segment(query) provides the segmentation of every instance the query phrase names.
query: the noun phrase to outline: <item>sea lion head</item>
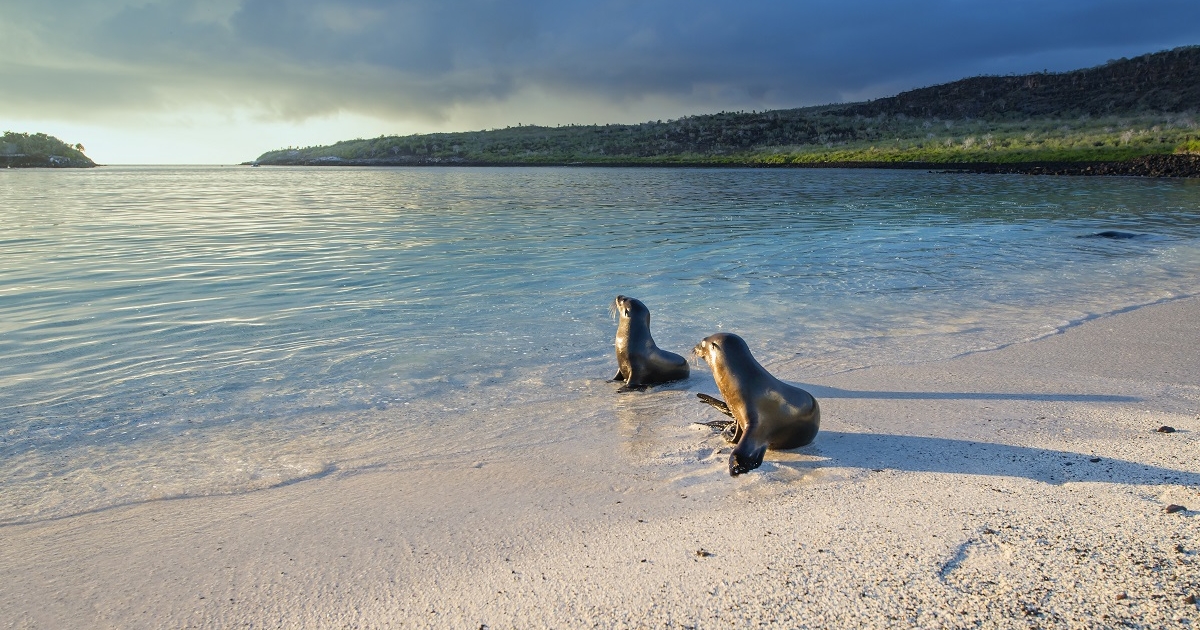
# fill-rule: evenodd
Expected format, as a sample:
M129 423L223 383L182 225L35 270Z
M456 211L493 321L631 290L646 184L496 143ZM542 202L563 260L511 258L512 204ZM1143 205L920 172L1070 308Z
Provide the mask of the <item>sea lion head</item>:
M716 333L705 338L693 348L693 355L705 360L714 372L721 365L725 364L728 358L750 355L748 346L742 338L732 333Z
M618 321L626 319L636 322L641 321L648 325L649 323L649 310L640 300L622 295L617 295L610 307L610 314L616 316Z

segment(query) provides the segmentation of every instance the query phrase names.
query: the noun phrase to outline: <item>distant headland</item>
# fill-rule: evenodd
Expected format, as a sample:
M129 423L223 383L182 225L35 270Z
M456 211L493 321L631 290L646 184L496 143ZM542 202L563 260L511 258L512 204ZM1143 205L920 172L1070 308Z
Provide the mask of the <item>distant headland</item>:
M1046 72L1016 76L981 76L914 90L872 101L757 112L728 112L628 125L519 126L483 131L392 136L344 141L330 145L268 151L247 165L387 166L443 166L560 165L921 168L961 171L1200 177L1200 46L1189 46L1063 73Z
M97 165L83 153L84 149L83 144L69 145L55 137L40 133L31 134L6 131L0 139L0 168L91 168Z

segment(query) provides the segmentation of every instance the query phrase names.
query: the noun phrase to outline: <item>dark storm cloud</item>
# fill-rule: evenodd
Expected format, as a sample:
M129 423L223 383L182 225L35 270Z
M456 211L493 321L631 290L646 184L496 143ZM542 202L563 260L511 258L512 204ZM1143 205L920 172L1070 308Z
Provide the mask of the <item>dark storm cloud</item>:
M387 116L437 118L451 106L493 103L529 86L547 93L622 103L655 96L695 110L796 106L887 95L899 90L974 75L1069 69L1200 41L1200 3L1193 0L968 2L960 0L818 0L803 2L708 0L637 2L620 0L562 1L417 0L403 3L378 0L241 0L42 3L14 1L0 6L0 35L20 33L27 45L1 44L0 81L10 107L84 102L90 108L175 107L187 101L252 106L291 119L340 110Z

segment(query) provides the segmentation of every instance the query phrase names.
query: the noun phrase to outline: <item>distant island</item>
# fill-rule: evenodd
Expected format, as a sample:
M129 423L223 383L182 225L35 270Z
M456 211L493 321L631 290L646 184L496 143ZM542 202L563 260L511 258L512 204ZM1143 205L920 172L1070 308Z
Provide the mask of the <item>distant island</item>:
M1189 46L1064 73L1045 72L1018 76L982 76L915 90L871 101L758 112L729 112L629 125L520 126L473 132L423 134L343 141L332 145L272 150L245 164L357 166L428 165L584 165L800 167L891 167L1029 173L1200 176L1200 124L1196 121L1200 94L1200 46Z
M69 145L55 137L40 133L31 134L6 131L0 139L0 168L91 168L97 165L83 153L84 149L83 144Z

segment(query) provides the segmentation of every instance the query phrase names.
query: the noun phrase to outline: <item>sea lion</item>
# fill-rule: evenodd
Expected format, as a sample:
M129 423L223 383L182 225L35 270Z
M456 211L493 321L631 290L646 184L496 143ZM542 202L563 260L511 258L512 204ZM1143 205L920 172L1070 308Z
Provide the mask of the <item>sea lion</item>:
M649 329L650 316L648 308L640 301L634 298L617 295L611 309L619 317L615 343L618 371L613 381L626 381L618 392L644 389L648 386L689 378L690 370L688 362L683 356L662 350L655 345Z
M1144 234L1119 231L1115 230L1106 230L1103 231L1087 235L1080 236L1080 238L1102 238L1116 240L1140 239Z
M790 449L810 444L819 430L820 410L816 400L809 392L778 380L755 360L743 338L731 333L719 333L707 337L694 347L693 353L707 362L725 402L703 394L697 394L701 400L733 418L734 422L724 431L726 440L736 445L729 459L730 476L737 476L760 466L767 449Z

